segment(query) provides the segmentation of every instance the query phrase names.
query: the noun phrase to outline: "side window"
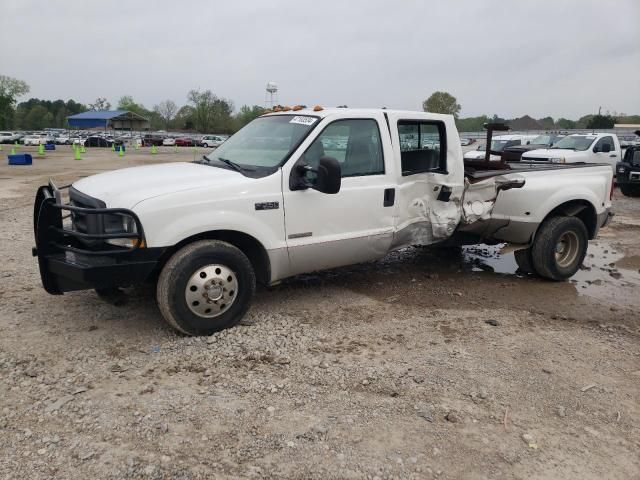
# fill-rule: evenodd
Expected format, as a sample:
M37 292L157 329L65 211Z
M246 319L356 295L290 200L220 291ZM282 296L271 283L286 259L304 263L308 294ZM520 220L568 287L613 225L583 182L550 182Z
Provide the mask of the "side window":
M411 175L423 172L446 172L446 136L445 127L442 122L400 121L398 127L400 142L402 173L403 176Z
M377 122L372 119L351 119L336 121L327 126L308 148L303 155L304 162L313 167L318 167L320 157L326 156L336 158L341 165L342 177L349 177L382 174L384 173L384 163L380 133Z
M615 145L611 136L607 136L602 138L597 142L597 143L594 150L596 152L602 152L603 150L603 145L607 144L611 147L609 147L610 152L615 150Z

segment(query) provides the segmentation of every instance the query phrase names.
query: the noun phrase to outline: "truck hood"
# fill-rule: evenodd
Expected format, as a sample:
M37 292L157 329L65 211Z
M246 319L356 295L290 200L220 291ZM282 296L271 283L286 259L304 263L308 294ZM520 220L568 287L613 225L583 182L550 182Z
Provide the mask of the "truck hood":
M228 185L245 183L251 180L238 172L226 169L201 164L181 162L177 163L160 164L128 168L102 173L81 179L72 185L75 189L85 194L103 201L110 208L132 208L141 201L152 198L181 191L195 189L213 185Z
M464 152L463 158L466 159L470 160L483 159L485 158L485 151L473 150L465 153ZM491 154L493 155L490 155L490 160L500 160L500 156L495 155Z

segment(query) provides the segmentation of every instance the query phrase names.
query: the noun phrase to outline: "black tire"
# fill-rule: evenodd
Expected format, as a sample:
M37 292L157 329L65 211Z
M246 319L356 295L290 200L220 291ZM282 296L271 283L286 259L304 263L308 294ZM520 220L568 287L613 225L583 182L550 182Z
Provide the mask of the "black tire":
M533 266L531 248L524 249L516 250L514 253L515 260L518 266L519 270L527 274L537 274Z
M548 219L540 226L531 249L532 265L537 274L545 278L556 281L565 280L575 274L584 260L588 245L588 233L584 224L579 218L559 216Z
M165 265L158 279L156 295L159 308L164 318L172 327L185 334L194 336L207 335L231 327L241 320L249 308L255 290L256 280L252 265L244 253L236 247L228 243L215 240L204 240L189 244L174 254ZM221 266L230 270L235 277L235 289L230 291L234 299L225 302L223 297L220 305L212 303L206 295L204 286L187 285L195 279L199 282L197 275L201 276L204 268L212 268L212 266ZM205 317L194 313L194 307L187 304L188 286L197 296L201 290L204 300L198 308L202 309L209 304L214 310L218 307L228 309L214 317Z
M203 146L203 148L209 148L209 145L206 143L204 143Z
M620 189L623 194L624 195L630 197L640 197L640 186L636 185L632 185L622 184L621 186L620 184Z

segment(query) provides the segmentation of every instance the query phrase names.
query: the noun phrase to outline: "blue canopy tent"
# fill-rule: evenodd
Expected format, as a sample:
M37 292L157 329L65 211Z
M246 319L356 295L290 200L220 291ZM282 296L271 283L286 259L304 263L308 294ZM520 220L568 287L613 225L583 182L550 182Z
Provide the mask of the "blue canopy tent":
M118 130L146 130L150 128L149 119L130 111L120 110L89 111L66 117L70 128L94 128L101 127L105 129L110 128Z

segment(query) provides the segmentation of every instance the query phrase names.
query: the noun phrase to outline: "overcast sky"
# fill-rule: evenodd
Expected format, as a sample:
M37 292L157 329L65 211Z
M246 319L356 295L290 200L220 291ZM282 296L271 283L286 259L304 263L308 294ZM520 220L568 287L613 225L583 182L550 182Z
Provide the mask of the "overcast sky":
M640 114L640 0L540 0L536 1L332 0L314 1L294 0L174 1L154 0L48 1L0 0L0 73L24 80L32 87L28 97L73 99L87 104L102 95L115 105L120 96L127 94L148 107L168 98L182 105L190 88L211 89L215 94L232 100L237 109L243 104L264 104L264 89L268 80L277 82L280 89L280 104L312 104L421 109L421 102L437 89L451 92L462 105L462 117L496 113L506 118L524 115L575 118L602 110Z

